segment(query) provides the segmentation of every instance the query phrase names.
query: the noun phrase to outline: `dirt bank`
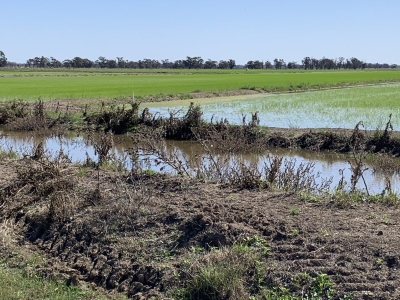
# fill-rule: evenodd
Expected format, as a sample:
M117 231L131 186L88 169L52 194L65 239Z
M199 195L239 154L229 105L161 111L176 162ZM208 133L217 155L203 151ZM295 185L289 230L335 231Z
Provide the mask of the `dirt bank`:
M355 299L398 299L400 295L400 251L397 246L400 242L400 211L398 207L380 203L359 203L355 205L339 205L333 197L316 198L303 194L277 192L270 189L256 190L237 190L206 181L155 174L130 174L73 165L63 160L54 163L26 158L20 161L3 160L0 166L0 215L2 232L8 232L10 238L2 240L1 257L10 257L19 251L35 251L47 258L47 264L36 267L40 274L64 279L75 284L83 281L138 299L154 298L158 299L177 298L195 290L199 299L204 299L193 287L194 278L199 275L198 269L207 266L217 256L216 265L240 254L244 257L250 253L258 260L250 262L240 281L242 290L229 290L223 299L236 299L252 295L260 299L263 293L287 294L301 298L304 292L320 293L321 299L338 299L346 295Z

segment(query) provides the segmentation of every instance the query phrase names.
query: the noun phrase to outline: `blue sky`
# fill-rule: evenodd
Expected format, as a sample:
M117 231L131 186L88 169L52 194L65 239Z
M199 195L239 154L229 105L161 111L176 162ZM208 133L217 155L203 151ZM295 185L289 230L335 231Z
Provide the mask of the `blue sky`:
M272 60L276 58L300 62L306 56L318 58L356 57L371 63L375 62L400 63L400 1L396 0L263 0L205 0L201 1L181 0L116 0L112 1L72 0L67 1L33 0L3 0L1 6L0 29L0 50L4 51L9 61L24 62L29 58L39 56L54 57L62 61L77 56L94 60L101 56L111 59L119 56L136 61L143 58L176 60L183 59L187 56L200 56L204 59L235 59L238 64L243 64L250 60Z

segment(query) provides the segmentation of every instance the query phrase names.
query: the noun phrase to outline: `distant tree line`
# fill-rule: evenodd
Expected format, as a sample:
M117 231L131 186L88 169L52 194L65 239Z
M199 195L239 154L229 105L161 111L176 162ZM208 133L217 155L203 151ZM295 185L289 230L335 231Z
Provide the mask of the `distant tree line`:
M85 58L77 57L60 61L53 57L48 58L43 56L28 59L25 64L21 64L8 62L3 51L0 51L0 67L9 66L22 66L30 68L119 68L142 69L229 69L237 68L258 69L303 69L307 70L340 69L354 69L377 68L398 68L396 64L367 63L354 57L347 59L340 57L336 59L324 58L318 59L310 57L306 57L299 63L294 61L286 63L283 59L275 58L272 62L268 61L264 62L259 60L249 61L243 66L237 66L234 59L216 61L211 59L205 60L200 57L191 57L187 56L184 60L169 61L168 59L163 60L147 59L132 61L126 60L122 57L116 57L116 59L108 59L101 56L95 61Z
M118 57L115 59L108 59L102 56L99 57L96 61L92 61L86 58L76 57L72 59L67 59L63 61L58 60L53 57L47 58L43 56L41 57L35 57L27 60L25 65L26 67L47 68L120 68L143 69L157 69L161 68L168 69L232 69L237 65L234 59L216 61L210 60L205 61L200 57L188 57L184 60L177 60L173 62L166 59L161 61L146 58L138 61L132 61L126 60L122 57Z
M292 61L287 63L282 59L275 58L273 62L267 61L265 62L257 60L255 61L248 61L245 67L249 69L303 69L308 70L343 69L354 69L377 68L395 68L399 67L395 64L390 65L385 63L382 64L378 63L368 63L360 60L354 57L347 59L340 57L336 59L325 58L317 59L309 57L304 57L304 58L299 65L297 62Z

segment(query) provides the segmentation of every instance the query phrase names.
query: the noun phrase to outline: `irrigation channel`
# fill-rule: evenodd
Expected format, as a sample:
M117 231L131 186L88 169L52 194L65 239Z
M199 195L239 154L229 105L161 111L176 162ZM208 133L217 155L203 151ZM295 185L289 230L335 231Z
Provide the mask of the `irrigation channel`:
M263 154L250 154L230 155L228 161L239 161L248 165L253 164L262 169L267 161L269 155L277 155L283 157L283 159L296 165L313 163L312 171L316 177L316 181L320 183L327 180L332 181L330 187L331 191L337 186L342 177L341 172L344 176L346 182L350 182L352 172L349 161L353 161L350 155L322 152L318 153L299 149L289 149L271 148ZM97 163L98 158L94 148L85 135L70 132L62 136L54 136L24 132L16 132L4 131L0 130L0 150L16 152L20 156L32 154L36 145L43 141L45 153L54 157L62 150L63 154L68 155L72 163L84 162L89 158ZM369 168L364 172L364 177L369 193L374 194L380 193L385 189L387 177L390 181L392 189L395 193L400 193L400 176L395 172L387 172L380 170L373 157L365 160L365 167ZM172 157L188 162L193 162L208 154L199 143L186 141L168 141L157 143L163 152ZM132 159L129 153L134 145L132 139L126 135L115 135L113 146L109 153L112 160L124 168L128 169L132 168ZM178 173L167 164L157 162L154 155L145 155L139 149L139 160L143 170L150 170L158 172ZM358 184L359 190L365 190L365 185L362 179Z

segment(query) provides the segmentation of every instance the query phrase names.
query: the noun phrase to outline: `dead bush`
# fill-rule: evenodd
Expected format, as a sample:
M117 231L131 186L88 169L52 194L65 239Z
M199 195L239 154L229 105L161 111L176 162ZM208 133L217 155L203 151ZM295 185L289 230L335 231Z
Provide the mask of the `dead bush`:
M49 155L44 154L40 145L33 150L33 155L27 155L19 161L16 171L18 175L15 181L0 192L0 198L5 199L5 207L6 215L10 215L27 205L43 200L48 201L50 209L48 216L50 220L66 218L71 209L67 208L74 204L70 201L73 197L73 190L75 186L75 167L71 165L70 159L60 152L56 159L51 159ZM42 153L37 156L37 152Z
M100 112L91 114L90 116L86 116L85 120L88 124L92 124L99 128L102 128L106 131L111 131L114 133L119 134L124 133L131 130L140 123L140 119L138 113L140 102L134 102L126 105L117 105L116 103L106 106L103 101ZM131 107L127 108L128 105Z
M95 153L98 157L98 166L101 166L109 157L109 153L113 146L113 135L112 131L107 131L109 132L101 132L98 134L94 134L93 132L89 132L88 140L90 144L94 147Z
M314 173L314 163L310 162L297 164L297 160L293 158L283 159L270 154L264 167L265 178L272 184L279 189L296 192L300 191L317 192L321 192L328 191L332 182L332 178L327 179L321 178L320 172ZM316 181L320 178L320 182Z
M51 129L55 127L60 127L60 125L66 124L69 122L68 113L56 112L59 114L55 116L50 116L50 112L46 111L44 103L40 98L39 100L32 104L30 104L22 100L14 100L11 104L7 104L0 108L0 124L5 124L9 130L36 131L46 129Z

